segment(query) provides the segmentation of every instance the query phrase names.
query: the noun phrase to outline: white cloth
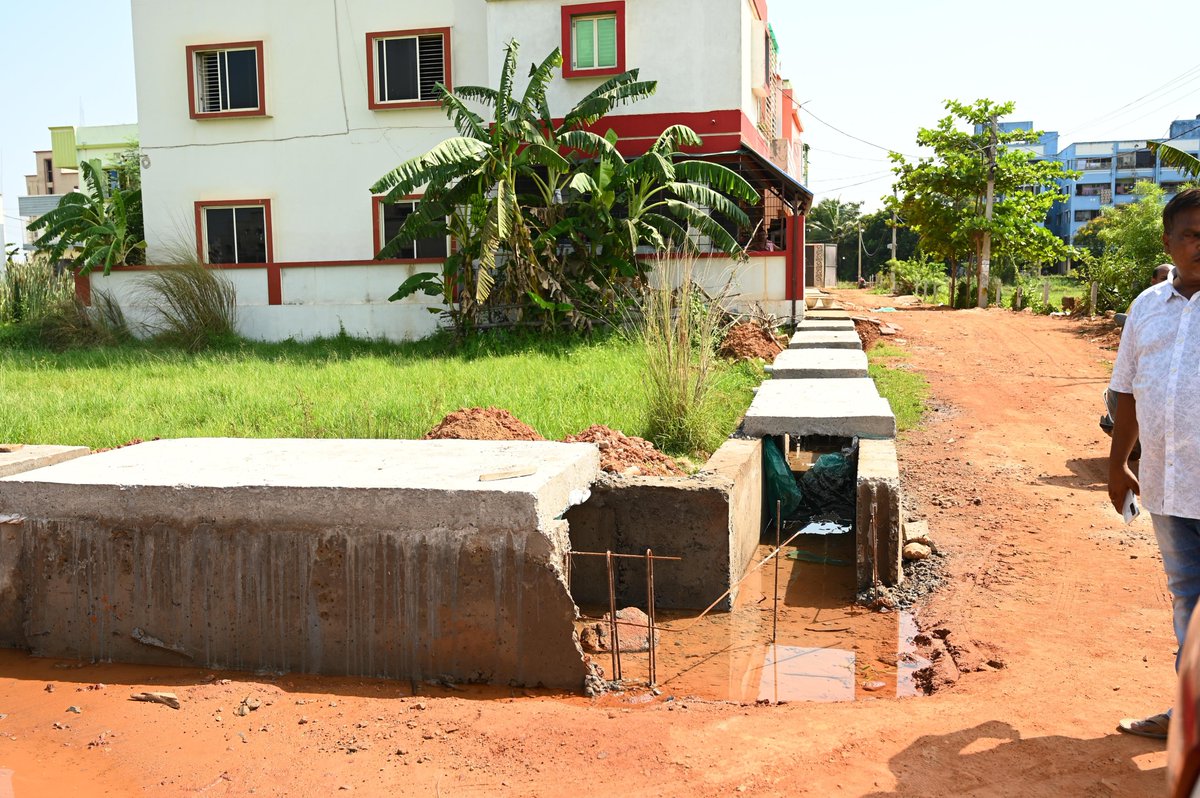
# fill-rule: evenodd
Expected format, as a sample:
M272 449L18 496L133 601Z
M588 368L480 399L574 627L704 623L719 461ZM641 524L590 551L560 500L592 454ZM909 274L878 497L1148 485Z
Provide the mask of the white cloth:
M1187 300L1167 281L1147 288L1134 302L1123 330L1118 355L1110 383L1112 391L1134 394L1142 449L1139 478L1143 505L1150 513L1200 519L1200 291Z

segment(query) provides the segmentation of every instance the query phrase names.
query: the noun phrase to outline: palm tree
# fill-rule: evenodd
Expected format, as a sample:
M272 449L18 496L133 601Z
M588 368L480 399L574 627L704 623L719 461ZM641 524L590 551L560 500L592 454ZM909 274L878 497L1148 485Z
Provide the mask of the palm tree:
M861 202L843 202L838 198L828 198L822 200L812 208L806 219L806 240L816 243L822 242L833 243L841 242L855 231L860 214Z
M1179 169L1200 180L1200 159L1184 151L1178 149L1164 142L1150 141L1146 144L1151 151L1157 154L1163 166Z
M28 226L31 231L43 231L33 243L34 247L47 253L50 260L55 263L71 250L75 251L74 264L78 274L85 275L100 266L106 276L114 266L126 265L138 258L138 253L145 249L146 243L143 237L140 189L108 189L106 173L100 167L99 161L84 161L79 165L89 192L73 192L63 197L56 208L39 217Z

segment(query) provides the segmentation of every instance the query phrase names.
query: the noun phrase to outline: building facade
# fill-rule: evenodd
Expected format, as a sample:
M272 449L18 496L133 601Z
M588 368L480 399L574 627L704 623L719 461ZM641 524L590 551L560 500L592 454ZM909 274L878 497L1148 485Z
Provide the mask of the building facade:
M1072 143L1057 153L1057 157L1067 169L1079 172L1079 177L1059 181L1065 197L1051 209L1047 224L1049 228L1069 243L1073 243L1077 232L1091 220L1099 216L1102 208L1136 201L1133 190L1137 182L1148 181L1161 186L1169 197L1174 195L1189 177L1179 170L1164 167L1146 146L1147 139L1135 140L1113 140ZM1178 120L1171 123L1169 139L1157 139L1194 155L1200 151L1200 116L1194 119Z
M688 124L704 139L696 155L726 162L763 188L762 273L746 286L753 298L785 300L802 295L803 285L790 280L787 236L803 238L801 216L813 197L801 184L800 126L790 88L778 73L778 50L767 21L766 0L612 0L572 4L555 0L350 0L321 7L279 0L248 4L234 0L133 0L134 43L148 263L162 263L181 250L193 251L202 262L221 266L237 288L244 333L264 340L332 334L343 328L353 334L411 337L428 333L432 318L419 298L389 304L385 299L411 274L445 258L448 242L418 241L398 261L374 261L397 211L371 196L368 187L394 167L456 134L439 105L435 85L498 86L506 43L517 38L521 47L520 88L528 65L561 47L565 64L547 99L552 110L568 109L608 77L638 66L642 79L658 81L657 94L600 120L598 131L615 130L623 155L640 155L669 124Z

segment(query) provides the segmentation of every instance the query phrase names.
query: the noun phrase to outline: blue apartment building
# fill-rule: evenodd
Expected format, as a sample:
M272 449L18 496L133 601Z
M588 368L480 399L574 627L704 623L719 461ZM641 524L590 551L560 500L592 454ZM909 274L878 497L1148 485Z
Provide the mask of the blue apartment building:
M1073 243L1079 229L1098 216L1103 207L1134 202L1133 189L1136 182L1149 181L1159 184L1170 197L1189 181L1188 175L1176 169L1164 168L1142 140L1097 141L1072 143L1057 153L1065 168L1079 172L1079 177L1058 181L1065 197L1053 206L1047 219L1047 227L1069 243ZM1194 119L1176 120L1170 124L1169 138L1156 140L1167 141L1174 147L1196 155L1200 149L1200 115Z

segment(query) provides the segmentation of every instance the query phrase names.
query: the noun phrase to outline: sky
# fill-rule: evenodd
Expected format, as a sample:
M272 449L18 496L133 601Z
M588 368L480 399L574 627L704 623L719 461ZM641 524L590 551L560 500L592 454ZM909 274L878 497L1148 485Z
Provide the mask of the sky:
M1184 0L1161 0L1135 15L1129 2L1094 0L1086 4L1049 0L1012 0L991 6L954 0L803 2L799 0L769 0L769 18L781 46L781 73L793 82L810 150L809 186L817 196L863 202L866 210L877 208L891 185L887 151L914 155L917 128L933 126L944 114L945 99L1015 101L1014 120L1031 120L1038 129L1059 131L1061 147L1075 141L1164 137L1171 120L1200 116L1200 49L1195 46L1196 5ZM18 243L17 197L25 193L24 176L34 169L33 150L49 148L48 126L117 124L137 122L129 0L0 0L0 191L3 195L6 239Z

